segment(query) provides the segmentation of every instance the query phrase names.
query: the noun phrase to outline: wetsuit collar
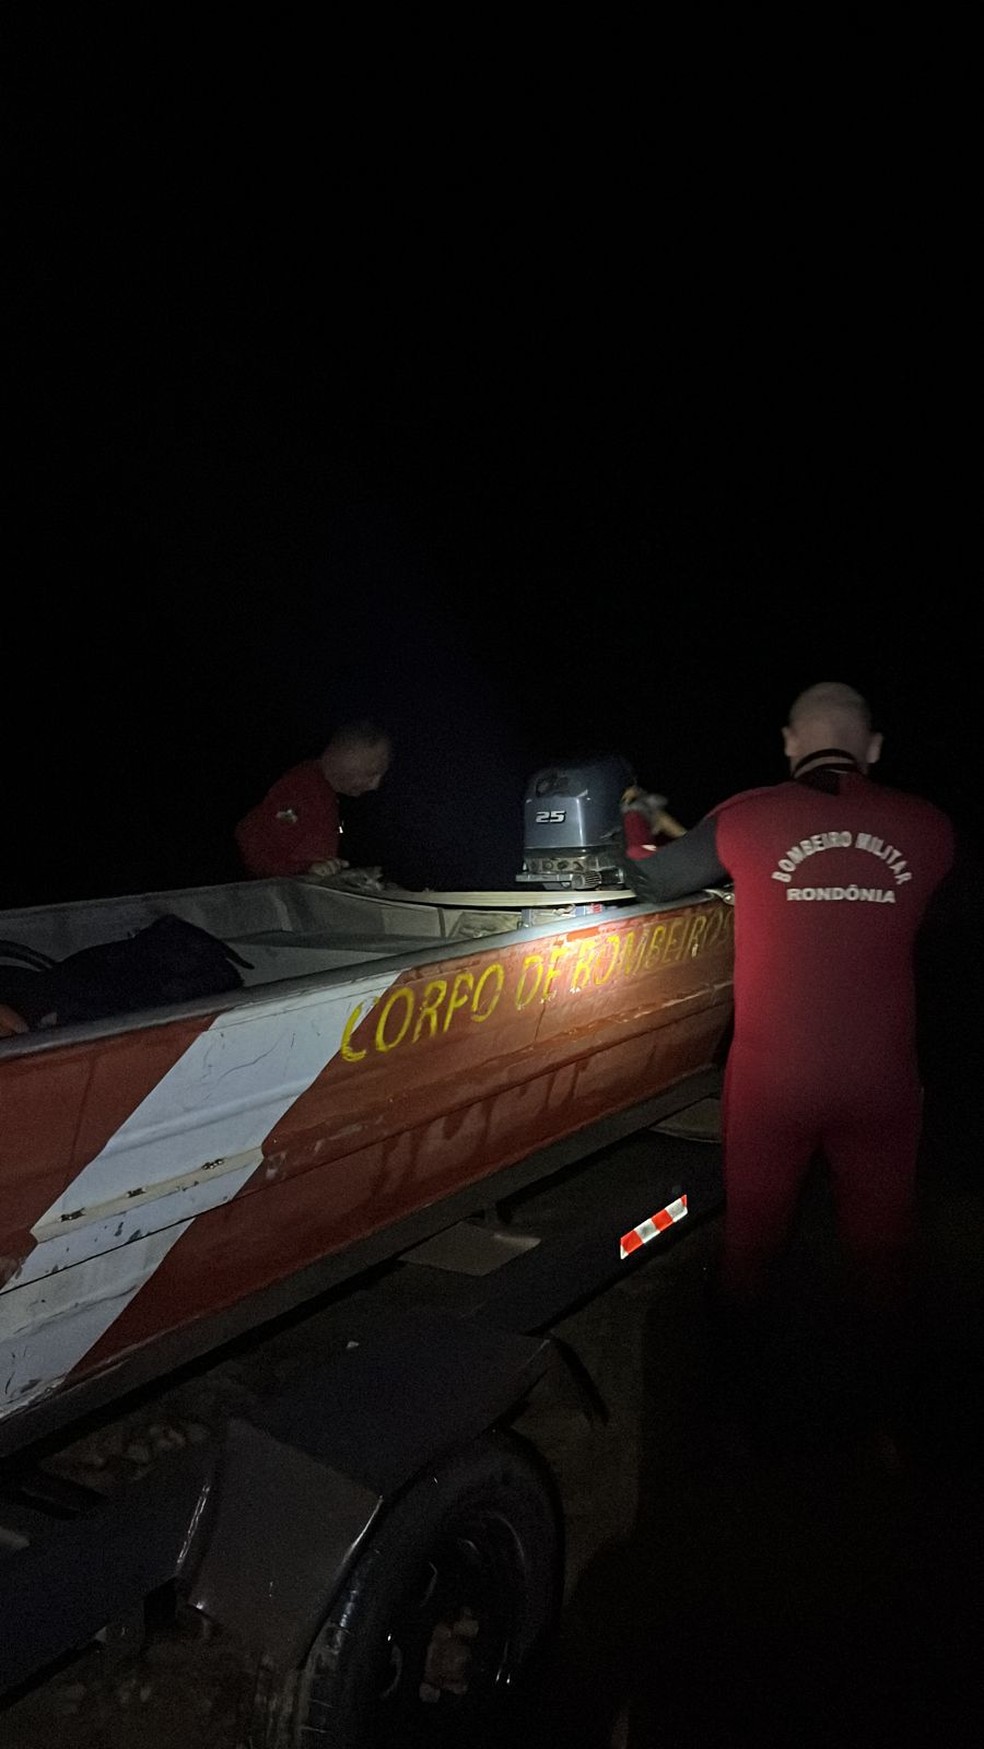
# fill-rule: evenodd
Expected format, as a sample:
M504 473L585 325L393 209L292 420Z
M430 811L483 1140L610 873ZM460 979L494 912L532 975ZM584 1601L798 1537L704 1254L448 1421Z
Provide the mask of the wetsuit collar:
M842 749L833 747L819 749L799 759L791 769L791 776L796 780L808 774L813 775L817 770L850 771L860 773L860 766L854 756Z

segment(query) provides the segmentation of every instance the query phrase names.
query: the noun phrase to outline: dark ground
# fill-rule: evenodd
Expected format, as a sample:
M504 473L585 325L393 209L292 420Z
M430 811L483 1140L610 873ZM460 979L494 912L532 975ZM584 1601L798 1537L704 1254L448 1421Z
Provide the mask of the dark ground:
M827 1410L837 1383L831 1361L844 1337L833 1304L829 1208L818 1184L790 1262L774 1349L782 1380L768 1431L753 1456L715 1435L704 1414L710 1342L698 1259L714 1245L714 1231L694 1235L608 1297L587 1337L605 1375L616 1356L615 1419L585 1469L573 1510L602 1515L633 1488L637 1502L630 1528L596 1544L573 1582L563 1635L529 1739L601 1749L738 1749L752 1744L802 1749L977 1743L984 1717L980 1656L984 1593L984 1513L980 1491L982 1199L979 1191L932 1196L923 1231L923 1285L929 1300L913 1352L911 1409L900 1472L882 1467L876 1452L832 1438Z
M829 1436L838 1344L851 1334L838 1327L830 1211L821 1179L808 1198L781 1291L774 1357L782 1382L769 1432L754 1462L718 1437L706 1414L710 1335L703 1287L718 1235L718 1219L704 1222L557 1330L589 1366L609 1406L609 1422L593 1429L551 1390L532 1402L518 1425L542 1447L560 1481L567 1510L568 1588L564 1626L522 1732L510 1733L510 1749L553 1743L576 1749L869 1749L902 1743L954 1749L980 1741L984 1526L979 1465L983 1339L981 1252L984 1199L975 1175L975 1136L952 1103L928 1127L920 1243L921 1316L913 1352L903 1469L897 1474ZM183 1627L156 1634L137 1662L110 1673L91 1661L66 1671L0 1716L3 1749L235 1749L242 1743L237 1650L220 1635L204 1642Z

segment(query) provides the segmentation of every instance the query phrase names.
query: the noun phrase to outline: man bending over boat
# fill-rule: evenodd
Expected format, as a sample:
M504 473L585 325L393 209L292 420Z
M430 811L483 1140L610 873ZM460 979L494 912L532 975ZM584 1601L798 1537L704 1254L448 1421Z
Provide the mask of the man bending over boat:
M659 902L733 883L735 911L734 1023L723 1088L722 1127L725 1200L718 1287L722 1326L735 1340L733 1358L747 1388L761 1370L762 1311L778 1258L786 1247L801 1189L815 1154L827 1163L840 1236L852 1270L859 1348L865 1348L869 1384L883 1377L888 1342L899 1330L914 1227L917 1154L922 1128L922 1093L916 1031L916 950L955 859L955 832L950 818L930 801L874 782L868 774L882 747L866 701L847 684L827 681L810 687L795 699L782 734L790 778L725 799L682 838L643 860L622 858L626 881L639 898Z
M340 798L360 796L377 790L392 761L392 742L387 730L367 718L338 727L319 756L300 762L282 775L235 827L235 839L245 871L254 878L311 874L317 877L333 876L348 865L339 853L342 830Z

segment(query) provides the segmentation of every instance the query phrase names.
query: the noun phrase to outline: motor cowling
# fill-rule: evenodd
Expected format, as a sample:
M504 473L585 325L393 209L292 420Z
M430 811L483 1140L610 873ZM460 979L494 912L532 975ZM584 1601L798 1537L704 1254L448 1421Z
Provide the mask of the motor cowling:
M635 782L633 770L622 756L609 753L578 762L541 768L530 777L524 799L524 846L522 871L516 877L519 883L553 889L583 890L625 884L624 874L616 858L623 848L621 801L626 789Z

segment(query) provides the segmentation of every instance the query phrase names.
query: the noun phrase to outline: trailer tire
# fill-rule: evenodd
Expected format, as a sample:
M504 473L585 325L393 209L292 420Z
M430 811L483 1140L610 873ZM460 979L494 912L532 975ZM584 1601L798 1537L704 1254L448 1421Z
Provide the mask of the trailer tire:
M561 1511L550 1472L532 1447L509 1432L485 1434L415 1482L389 1509L344 1582L302 1666L285 1681L267 1672L257 1689L249 1741L253 1749L473 1749L502 1742L508 1720L533 1676L558 1619L563 1587L563 1535Z

